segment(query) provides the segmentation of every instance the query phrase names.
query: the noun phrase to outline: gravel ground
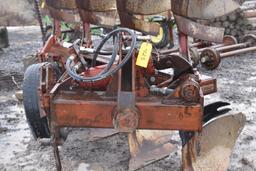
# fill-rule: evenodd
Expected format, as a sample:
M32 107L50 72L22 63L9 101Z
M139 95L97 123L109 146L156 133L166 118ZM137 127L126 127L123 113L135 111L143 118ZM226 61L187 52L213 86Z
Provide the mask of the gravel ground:
M14 171L19 170L33 171L42 170L42 171L55 170L55 166L52 149L46 141L44 143L33 140L26 122L22 105L14 98L14 91L17 87L12 82L12 75L18 82L21 80L23 73L22 59L27 55L35 53L37 49L41 46L40 30L36 27L24 27L22 28L9 28L10 47L0 52L0 62L1 66L0 71L0 147L1 151L0 160L0 170ZM218 93L206 97L206 103L208 103L220 100L230 102L234 113L242 112L246 114L247 118L246 125L238 140L231 159L230 171L256 171L256 117L254 109L256 105L256 53L249 54L223 59L219 68L210 72L200 68L201 73L218 78ZM83 170L93 170L97 171L110 170L127 170L129 158L127 136L123 134L116 135L105 139L91 142L87 141L88 130L84 129L76 129L69 134L68 138L60 150L64 171ZM179 151L171 153L169 157L152 164L140 170L151 171L155 170L164 171L168 170L173 171L180 170L181 163Z

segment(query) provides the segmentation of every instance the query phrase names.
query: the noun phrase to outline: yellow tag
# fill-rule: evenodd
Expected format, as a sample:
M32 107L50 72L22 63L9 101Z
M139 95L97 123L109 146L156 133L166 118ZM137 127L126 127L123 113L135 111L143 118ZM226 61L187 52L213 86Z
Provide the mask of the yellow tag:
M164 28L160 27L159 34L157 36L153 36L152 35L151 40L153 43L157 43L161 42L162 38L163 40L163 36L164 32L163 34L163 29Z
M45 6L45 2L44 0L41 4L41 5L42 10Z
M138 66L142 67L147 68L149 60L151 56L152 49L152 45L151 43L143 42L141 45L137 59L136 64Z

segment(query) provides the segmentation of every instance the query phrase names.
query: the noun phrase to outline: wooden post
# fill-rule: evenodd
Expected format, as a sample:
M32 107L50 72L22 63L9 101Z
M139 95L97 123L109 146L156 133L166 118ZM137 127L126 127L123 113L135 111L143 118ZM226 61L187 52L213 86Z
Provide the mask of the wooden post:
M0 48L5 48L9 46L8 32L6 27L0 27Z

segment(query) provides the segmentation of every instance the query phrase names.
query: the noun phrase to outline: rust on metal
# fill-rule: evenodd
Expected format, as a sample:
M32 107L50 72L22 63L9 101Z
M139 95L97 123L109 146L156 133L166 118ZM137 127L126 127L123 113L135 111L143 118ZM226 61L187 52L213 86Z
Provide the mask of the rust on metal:
M214 50L215 49L209 48L208 48L203 51L202 52L200 56L201 63L203 67L207 68L208 70L212 70L216 68L220 63L221 59L220 58L219 52Z
M192 102L199 102L200 98L200 89L199 85L196 81L190 80L186 81L182 86L181 91L181 96L185 101Z
M234 48L234 49L241 46L242 45L239 45L235 37L229 35L225 35L223 39L223 43L219 44L207 43L202 42L202 41L195 43L191 44L189 49L189 53L190 57L193 62L193 66L196 67L200 62L200 56L202 52L206 50L210 47L210 48L215 49L219 51L225 51ZM197 45L201 45L200 46L199 48ZM230 46L231 45L233 46Z
M85 0L87 1L81 0L76 0L79 11L80 16L83 22L109 27L113 27L114 26L116 22L117 12L116 8L116 4L114 0L107 1L97 0L96 1L92 0Z
M231 45L224 46L216 48L207 48L202 51L200 55L200 59L203 67L210 70L217 68L222 58L230 57L231 56L249 52L254 51L256 50L256 36L254 35L249 35L251 34L244 36L243 41L243 43L242 43Z
M224 28L219 28L202 25L189 19L176 15L175 16L175 17L177 24L179 30L189 36L203 40L206 40L212 42L221 43L223 42L224 32L225 31Z
M213 78L209 77L202 75L204 76L201 76L200 86L204 95L212 94L213 93L217 92L217 80L215 79L211 79Z
M223 44L226 45L230 45L237 44L238 43L237 39L233 36L229 35L225 35L223 39Z
M136 130L138 126L139 120L139 114L138 110L135 109L137 108L126 108L126 109L114 111L113 118L113 124L114 128L120 132L125 132L130 133Z
M115 11L116 9L116 0L110 0L106 1L102 0L76 0L77 6L78 8L83 9L87 11L101 12L110 11Z
M220 17L229 13L239 8L243 1L239 0L172 0L171 3L173 13L179 15L189 18L202 19L211 19Z
M89 93L82 93L75 94L71 92L62 91L60 95L56 95L52 102L52 115L56 117L54 122L60 127L68 126L73 127L112 128L113 128L113 116L111 115L115 110L117 103L115 98L107 98L99 97L98 95ZM140 117L138 127L140 129L162 129L176 130L174 129L183 130L200 130L202 125L201 121L202 113L203 112L200 104L188 104L184 106L183 102L178 100L174 100L171 102L169 102L173 104L166 105L161 103L158 98L153 98L150 100L147 98L143 100L142 99L137 101L136 105L140 111ZM100 108L97 106L101 106Z
M180 0L161 0L156 2L152 0L112 0L108 1L98 0L74 0L70 1L64 0L47 0L46 3L53 19L54 27L53 35L48 40L38 55L43 64L40 73L40 81L38 89L40 112L40 117L47 117L51 131L54 154L58 171L62 169L58 148L61 141L60 128L65 127L83 127L90 128L90 139L96 139L122 132L128 133L131 157L128 169L133 170L167 156L174 147L170 142L171 130L188 131L194 136L186 142L182 149L184 170L199 170L205 166L213 168L226 157L228 157L241 128L245 125L243 115L228 116L211 121L204 125L204 96L217 91L216 79L201 76L197 70L192 65L191 57L194 52L189 53L188 36L203 40L222 43L223 39L224 29L204 26L193 21L194 18L205 19L218 16L234 10L239 5L238 1L208 0L204 1ZM124 39L123 32L119 34L120 40L115 40L118 44L113 45L118 54L118 60L113 58L113 65L108 65L111 57L101 56L96 60L94 54L81 53L81 48L89 48L93 46L90 31L90 24L111 27L115 26L118 12L121 26L140 31L144 33L155 35L159 33L160 23L146 21L147 15L169 12L169 18L171 5L174 12L179 34L179 46L180 54L173 54L169 51L162 53L158 53L158 49L153 49L154 52L147 56L148 62L145 68L136 66L137 57L139 53L137 49L130 47L129 53L123 54L124 45L129 46L131 39L136 39L137 34L129 30L130 38ZM61 21L72 23L77 21L83 25L83 43L74 42L70 49L63 46L61 36ZM212 67L210 62L215 61L217 66L220 61L219 54L212 55L212 49L201 52L205 58L203 63ZM96 79L91 78L107 72L107 68L111 71L125 59L127 54L131 54L118 70L106 76L104 75ZM215 145L218 140L229 150L224 149L225 154L213 162L211 157L219 153L224 148ZM224 44L232 44L235 40L231 38L225 40ZM206 47L202 42L194 44L193 46ZM209 165L202 165L205 159L209 159ZM216 139L211 142L211 138L215 135L217 129ZM227 162L219 167L226 168ZM53 68L53 62L57 64L57 68ZM130 43L136 45L136 40ZM249 42L253 39L245 38ZM226 6L228 2L230 6Z
M116 11L112 11L98 12L94 12L83 10L84 9L79 9L79 13L81 18L83 22L85 22L98 25L109 27L113 27L115 25L117 13Z
M133 13L128 12L126 8L126 2L125 4L123 0L116 0L117 5L117 9L119 16L121 24L121 26L140 31L146 32L149 34L155 35L156 36L159 32L160 26L158 23L152 22L147 22L143 20L136 18Z
M55 20L63 21L71 23L80 22L80 18L77 10L59 10L50 6L49 5L48 9L52 18L57 19Z
M45 44L45 45L41 50L39 54L40 58L40 62L42 62L46 60L47 59L47 55L57 56L62 57L65 59L71 54L73 53L73 50L62 46L58 41L57 43L57 37L55 36L51 36L47 41Z
M138 130L132 134L128 135L128 139L130 150L131 158L129 162L129 171L133 171L139 168L143 168L143 167L166 157L172 152L174 152L178 150L177 146L171 143L171 139L173 134L174 134L174 131L167 131L147 130Z
M128 12L138 15L149 15L158 14L166 11L171 10L171 4L170 0L158 0L156 6L156 1L154 0L126 0L126 8Z
M240 113L237 114L221 116L205 124L203 128L202 132L196 133L186 144L182 149L183 167L183 171L213 171L211 170L220 171L225 171L229 168L230 156L235 145L237 139L243 128L245 124L246 119L244 114Z
M46 3L49 8L50 5L50 7L61 10L61 9L72 10L77 8L76 1L77 0L45 0Z

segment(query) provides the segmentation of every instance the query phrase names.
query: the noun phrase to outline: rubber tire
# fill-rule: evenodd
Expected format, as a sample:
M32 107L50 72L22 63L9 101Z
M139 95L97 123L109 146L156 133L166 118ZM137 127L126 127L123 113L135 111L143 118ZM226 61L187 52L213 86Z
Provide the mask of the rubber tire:
M40 80L40 68L42 65L42 63L37 63L39 64L34 64L28 67L24 75L23 88L23 101L25 112L26 118L30 128L33 136L35 139L42 138L50 138L50 132L47 119L46 117L42 118L40 116L39 103L38 88Z
M157 43L154 43L153 41L154 46L157 48L163 48L167 46L170 41L169 38L169 23L167 22L162 22L164 23L160 23L163 30L163 37L161 41Z

